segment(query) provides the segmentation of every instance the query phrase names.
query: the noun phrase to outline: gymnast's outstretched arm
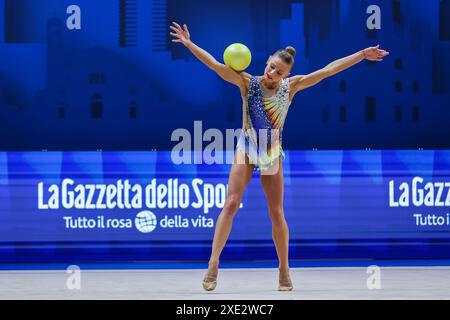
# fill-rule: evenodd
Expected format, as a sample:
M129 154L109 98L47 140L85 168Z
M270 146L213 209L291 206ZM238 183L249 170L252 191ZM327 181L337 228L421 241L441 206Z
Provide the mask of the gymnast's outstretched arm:
M380 49L378 45L374 47L370 47L348 56L334 61L323 68L307 75L298 75L290 78L291 90L294 94L299 91L305 89L314 85L326 78L330 77L340 72L349 68L365 59L372 61L383 61L383 57L387 56L390 52Z
M232 69L226 65L219 62L209 53L192 42L190 38L190 33L186 24L183 25L183 29L178 23L174 22L173 23L174 26L170 26L173 32L169 33L174 37L171 42L183 43L190 51L196 57L208 67L217 73L222 79L235 85L242 89L246 88L246 86L249 82L251 77L248 73L242 72L237 72Z

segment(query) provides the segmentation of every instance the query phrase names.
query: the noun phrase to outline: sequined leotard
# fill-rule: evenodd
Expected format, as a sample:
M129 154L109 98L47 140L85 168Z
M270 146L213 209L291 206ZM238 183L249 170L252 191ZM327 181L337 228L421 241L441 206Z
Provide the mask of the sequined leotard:
M263 92L261 87L260 80L256 77L252 77L246 99L244 99L243 124L243 130L238 141L237 149L246 153L251 163L259 170L264 170L270 167L279 156L284 157L284 152L282 148L282 132L286 116L290 105L289 96L290 88L289 83L289 79L283 79L276 94L270 97L266 97Z

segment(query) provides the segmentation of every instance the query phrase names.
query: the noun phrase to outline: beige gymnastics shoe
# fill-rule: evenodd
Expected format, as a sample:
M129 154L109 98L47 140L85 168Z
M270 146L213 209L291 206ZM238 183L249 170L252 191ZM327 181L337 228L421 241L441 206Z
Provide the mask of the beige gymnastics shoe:
M279 277L279 284L278 291L292 291L293 289L293 285L288 271L287 275L286 273L281 274L283 273L280 272Z
M211 291L215 289L217 285L218 268L218 264L209 264L209 267L207 273L204 278L202 283L204 290L209 291Z

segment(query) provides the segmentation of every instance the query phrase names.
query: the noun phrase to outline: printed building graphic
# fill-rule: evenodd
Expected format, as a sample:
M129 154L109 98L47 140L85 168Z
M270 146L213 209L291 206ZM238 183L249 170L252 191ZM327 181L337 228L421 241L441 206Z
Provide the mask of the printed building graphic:
M120 31L119 35L120 47L135 47L137 44L137 31L138 33L137 24L137 10L138 12L137 0L120 0L120 6L119 10L120 20Z

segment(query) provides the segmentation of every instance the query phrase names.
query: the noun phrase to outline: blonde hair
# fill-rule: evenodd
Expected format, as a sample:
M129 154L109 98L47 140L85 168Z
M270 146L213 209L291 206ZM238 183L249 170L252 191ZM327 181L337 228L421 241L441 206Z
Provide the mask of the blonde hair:
M278 56L282 61L289 65L293 65L295 61L296 51L296 49L295 48L291 46L288 46L284 49L278 50L274 55L274 56Z

